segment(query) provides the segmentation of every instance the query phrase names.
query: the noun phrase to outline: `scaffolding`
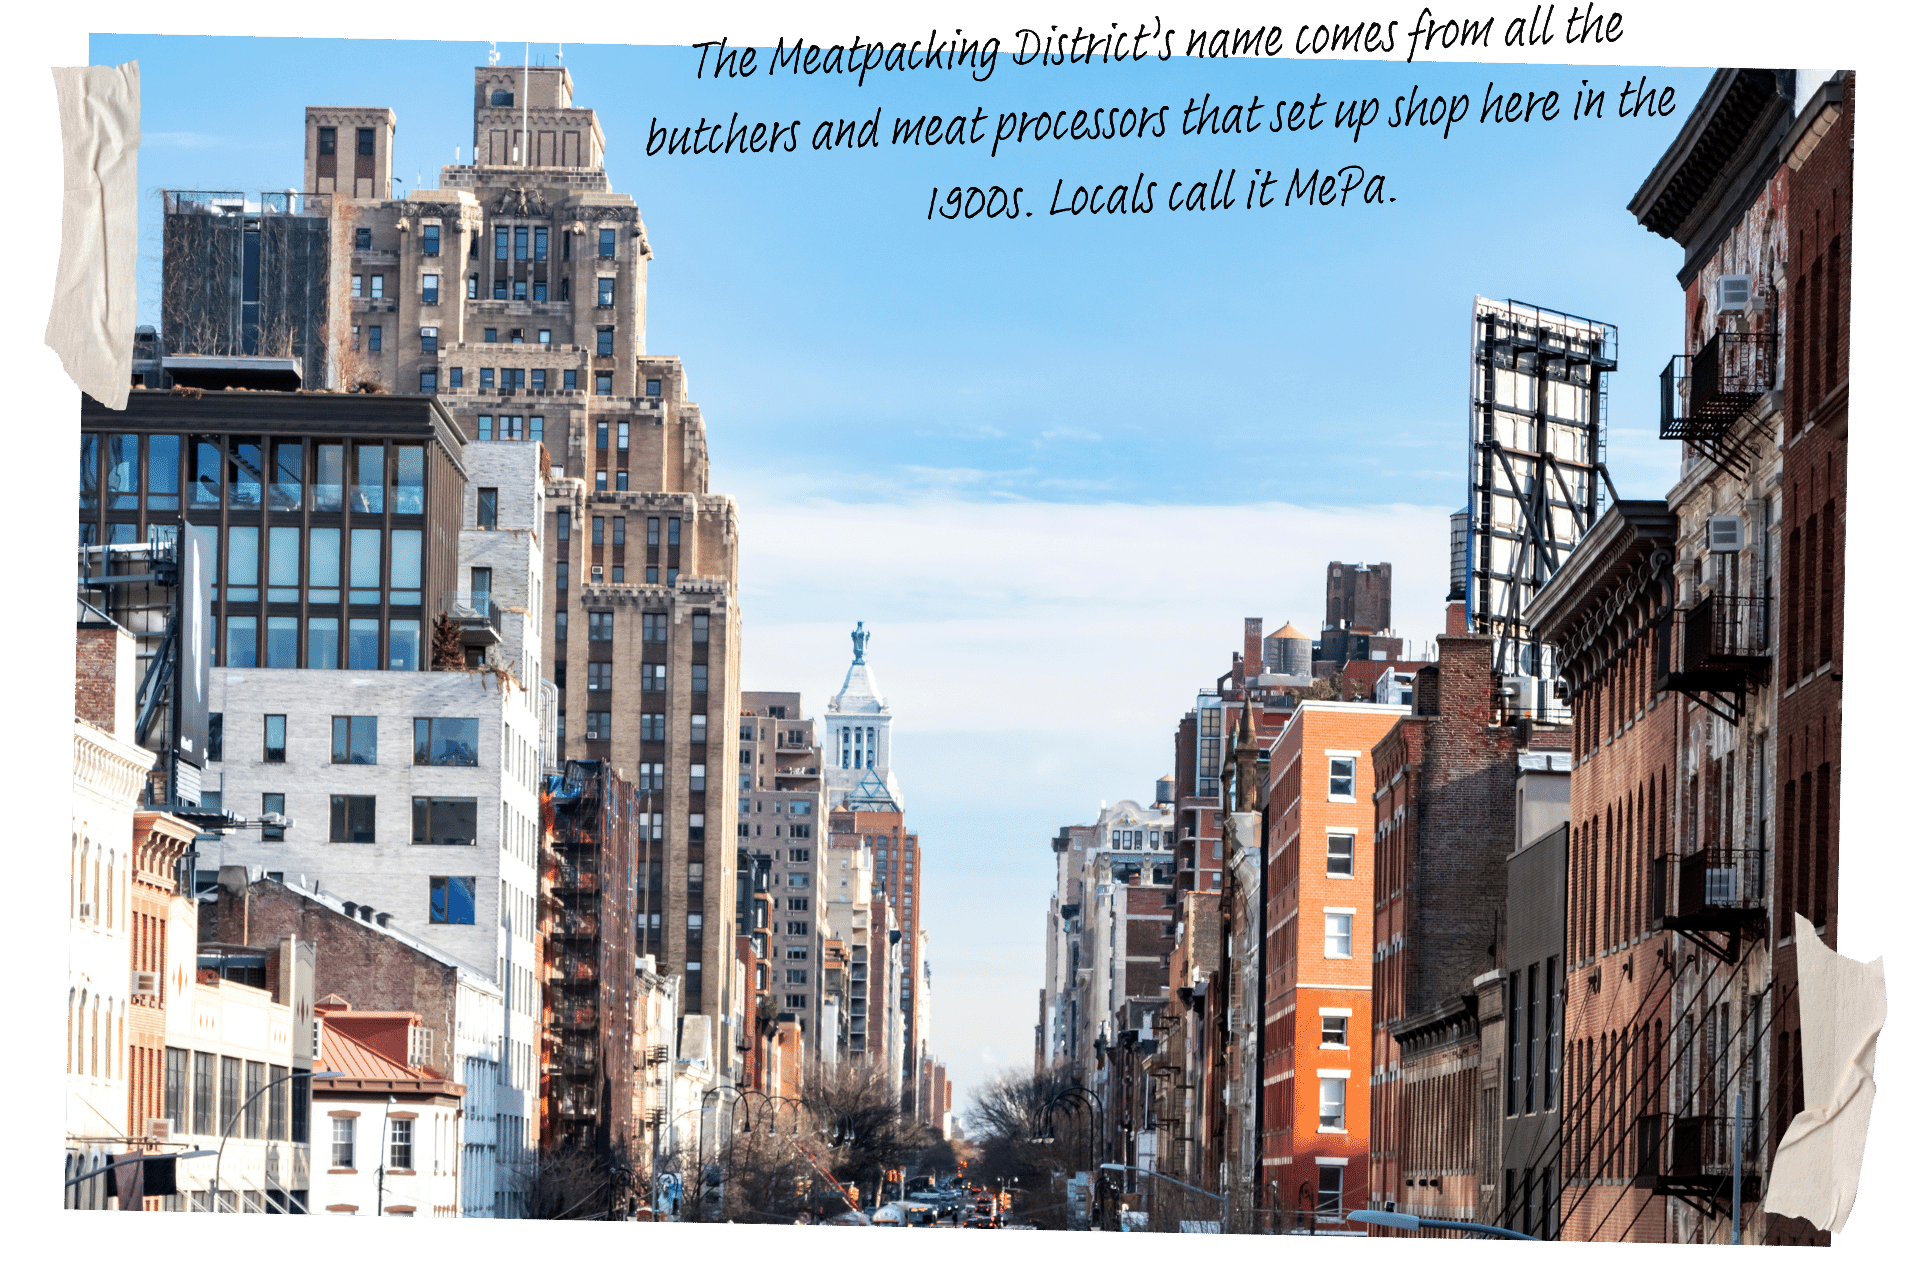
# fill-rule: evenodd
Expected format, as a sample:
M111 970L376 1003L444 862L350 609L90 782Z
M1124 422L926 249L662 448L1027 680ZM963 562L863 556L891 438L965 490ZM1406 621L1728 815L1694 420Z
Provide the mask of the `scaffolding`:
M1555 655L1521 623L1522 611L1616 498L1605 464L1606 376L1617 368L1617 329L1613 325L1512 300L1500 302L1477 296L1473 302L1469 501L1465 516L1465 587L1472 630L1494 638L1494 673L1513 716L1562 722L1571 716L1557 685Z

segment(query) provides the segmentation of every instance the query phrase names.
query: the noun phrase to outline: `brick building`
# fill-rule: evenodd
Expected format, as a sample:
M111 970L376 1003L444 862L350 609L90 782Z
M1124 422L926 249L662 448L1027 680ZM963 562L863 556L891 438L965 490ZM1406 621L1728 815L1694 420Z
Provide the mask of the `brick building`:
M1542 642L1554 645L1574 709L1568 874L1560 1201L1554 1212L1564 1239L1662 1241L1666 1236L1663 1214L1650 1188L1634 1185L1640 1116L1660 1115L1669 1044L1673 959L1662 924L1663 871L1672 852L1679 696L1657 687L1668 650L1674 595L1675 518L1664 501L1622 500L1611 507L1525 609L1525 623Z
M742 693L739 748L741 774L737 840L743 850L767 861L770 938L768 944L769 996L780 1016L791 1020L810 1058L822 1053L823 944L828 932L826 906L820 883L827 825L822 806L822 749L800 693Z
M501 1149L496 1094L506 1015L503 993L491 975L398 926L390 916L293 878L238 864L220 867L214 888L204 896L198 922L204 946L231 957L259 953L272 966L282 939L299 938L313 946L313 988L361 1008L407 1011L420 1033L404 1060L462 1088L459 1217L493 1216L519 1194L512 1151Z
M1392 565L1385 563L1373 564L1332 562L1328 565L1326 581L1326 604L1314 674L1318 676L1335 673L1352 660L1392 662L1400 657L1403 641L1391 634Z
M1494 637L1452 633L1438 637L1439 661L1415 674L1411 714L1393 724L1372 749L1374 847L1370 1122L1369 1207L1395 1206L1424 1218L1487 1222L1495 1211L1486 1140L1498 1132L1499 1059L1482 1053L1482 987L1498 989L1507 862L1515 847L1516 795L1520 754L1566 747L1565 729L1501 716L1494 676ZM1558 986L1550 970L1545 985Z
M1346 1212L1365 1205L1369 1115L1365 1088L1372 1075L1372 1045L1360 1031L1373 1025L1369 963L1373 948L1374 827L1368 801L1376 789L1372 748L1411 708L1303 701L1271 747L1266 798L1265 971L1263 975L1260 1164L1265 1206L1304 1225L1309 1218L1330 1228L1343 1223Z
M1787 411L1782 488L1785 559L1779 617L1777 821L1778 851L1773 880L1774 985L1780 991L1795 984L1792 915L1807 915L1829 946L1838 947L1842 685L1844 653L1846 489L1851 284L1854 73L1841 71L1822 83L1798 86L1796 120L1780 149L1788 174L1788 242L1793 265L1784 368ZM1794 1113L1805 1107L1798 1000L1788 993L1770 1030L1772 1104L1768 1110L1766 1141L1770 1153ZM1814 1232L1804 1220L1767 1218L1768 1243L1827 1243L1827 1232Z

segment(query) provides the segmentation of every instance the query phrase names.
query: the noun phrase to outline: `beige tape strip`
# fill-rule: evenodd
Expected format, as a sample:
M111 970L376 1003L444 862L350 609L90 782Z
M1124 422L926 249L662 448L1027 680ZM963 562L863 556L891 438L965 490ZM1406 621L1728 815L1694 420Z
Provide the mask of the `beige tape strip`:
M52 68L61 121L64 168L61 250L45 339L80 390L111 409L124 410L128 401L136 309L137 223L137 153L140 136L139 69L136 61L117 66Z
M1766 1212L1808 1219L1816 1228L1837 1231L1844 1226L1856 1196L1875 1086L1873 1072L1877 1038L1887 1017L1883 959L1864 963L1841 957L1823 943L1810 922L1796 914L1795 928L1805 1096L1819 1104L1795 1116L1777 1148L1765 1205Z

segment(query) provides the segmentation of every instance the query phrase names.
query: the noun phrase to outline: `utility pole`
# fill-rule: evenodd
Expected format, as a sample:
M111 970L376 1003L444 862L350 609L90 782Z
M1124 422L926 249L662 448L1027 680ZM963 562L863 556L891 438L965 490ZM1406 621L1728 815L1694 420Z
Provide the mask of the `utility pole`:
M390 1148L389 1119L393 1099L390 1094L383 1115L379 1152L380 1162L377 1168L376 1219L384 1214L384 1180Z

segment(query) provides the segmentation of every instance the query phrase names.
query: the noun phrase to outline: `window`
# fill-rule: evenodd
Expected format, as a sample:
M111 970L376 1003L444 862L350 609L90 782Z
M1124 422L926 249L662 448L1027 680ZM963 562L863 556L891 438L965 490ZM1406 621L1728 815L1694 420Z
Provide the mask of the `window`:
M1347 1080L1343 1077L1322 1076L1320 1080L1319 1128L1323 1131L1344 1131Z
M422 370L419 375L419 393L425 395L431 395L437 393L437 372L432 370Z
M334 716L332 720L332 764L360 764L371 765L377 763L377 716Z
M1318 1169L1318 1185L1316 1205L1316 1214L1325 1217L1337 1218L1343 1215L1343 1189L1344 1167L1336 1165L1321 1165Z
M266 1069L265 1062L247 1061L245 1067L244 1136L251 1141L264 1138Z
M262 814L285 815L285 793L265 793L262 797ZM284 842L284 827L272 825L262 826L261 836L262 842Z
M627 491L629 486L628 479L628 473L625 469L616 472L615 487L616 491Z
M164 1114L169 1119L176 1134L185 1134L193 1132L186 1109L188 1096L189 1050L168 1047L165 1051Z
M338 1169L353 1169L355 1157L354 1143L356 1122L353 1117L332 1117L332 1144L331 1167Z
M370 228L361 227L355 229L354 249L371 249L371 233Z
M613 526L613 546L625 546L625 517L614 517L612 522ZM619 486L623 491L626 486L626 472L620 472Z
M809 909L809 899L805 897L789 897L786 901L788 910L799 911L805 911Z
M336 155L336 147L337 131L335 127L319 127L318 132L318 153L322 155Z
M644 713L641 718L641 741L665 741L664 725L665 715L657 713Z
M361 128L357 131L357 154L371 157L374 153L374 130L370 128Z
M598 237L599 245L598 256L603 259L611 259L615 257L615 243L616 231L612 228L600 228Z
M414 719L414 765L426 766L478 767L479 722L477 718L422 717Z
M1353 874L1353 858L1355 835L1351 833L1329 833L1328 838L1327 875L1349 876Z
M368 328L368 352L377 352L382 350L382 326L373 325ZM377 290L380 277L374 277Z
M463 368L455 366L448 369L448 387L453 390L460 390L463 386Z
M661 380L657 378L651 378L646 380L646 389L645 393L648 397L657 398L661 395Z
M688 835L689 843L696 844L704 844L704 814L696 813L689 815L689 830Z
M589 691L608 691L612 688L611 663L591 662L588 665L588 682L587 687Z
M413 1121L409 1119L394 1119L389 1122L391 1127L389 1147L388 1168L398 1170L411 1170L413 1166Z
M437 326L423 326L420 330L420 343L422 352L431 353L437 351Z
M384 297L384 282L385 278L383 273L375 273L370 276L369 283L371 299L380 299Z
M680 546L681 520L677 518L668 518L668 528L667 545L671 547Z
M611 641L613 637L613 615L611 611L601 612L589 612L589 641Z
M466 295L468 299L478 299L478 292L479 278L477 274L470 274L467 280Z
M363 296L363 274L352 274L350 285L350 297L359 298Z
M692 616L692 630L691 643L696 644L707 644L709 640L709 634L710 614L705 611L695 611Z
M809 933L808 923L804 921L790 920L786 922L786 934L790 936L805 936Z
M282 714L269 714L264 717L263 742L263 761L270 763L284 763L286 758L286 716Z
M1323 1047L1347 1047L1348 1015L1342 1014L1337 1015L1322 1013L1322 1038L1321 1043Z
M370 795L332 795L330 799L330 838L331 842L373 843L375 839L375 797Z
M577 389L577 371L571 368L563 370L562 379L562 389L570 391Z
M611 712L589 711L586 718L586 737L591 740L607 740L611 738Z
M563 642L568 638L568 615L566 610L557 610L555 616L555 640Z
M543 226L534 228L534 261L546 261L548 257L549 228Z
M484 391L494 389L496 384L495 367L480 367L480 389Z
M603 492L607 490L607 472L604 470L598 470L595 474L595 490L598 492ZM597 527L600 521L597 517L595 521Z
M613 341L614 329L610 326L599 326L596 331L596 345L595 354L599 356L611 356L613 352Z
M614 306L614 293L615 277L598 277L597 307L610 308Z
M537 341L543 344L551 344L552 340L552 334L550 329L539 329Z
M218 763L223 761L223 713L213 712L208 715L208 730L206 748L206 758L209 762Z
M1352 799L1355 794L1355 775L1356 761L1354 757L1334 757L1329 760L1329 797Z
M612 375L608 373L595 373L595 395L610 396L612 392Z
M214 1083L216 1055L196 1052L193 1056L193 1133L200 1135L212 1135L219 1132L218 1119L215 1109L215 1090Z
M490 530L498 528L498 488L481 488L477 490L476 509L476 522L479 528Z
M807 1005L807 997L803 994L786 994L785 999L785 1008L790 1009L804 1009Z
M220 1060L220 1131L224 1134L232 1131L232 1127L239 1116L242 1098L241 1085L241 1059L223 1056Z
M536 390L545 390L547 369L534 367L531 371L531 389Z
M695 763L690 765L690 790L694 792L703 792L706 788L706 767L704 763Z
M664 643L667 639L667 615L663 613L644 613L643 618L643 641L647 643Z
M570 512L563 510L556 514L556 541L563 543L568 542L570 538Z
M1325 954L1327 958L1351 958L1353 954L1353 927L1354 913L1350 910L1339 910L1327 909L1325 913Z
M528 257L528 228L524 226L513 227L514 249L514 258L518 261L525 261Z
M414 796L412 800L412 843L438 845L474 845L477 841L477 799L472 797L428 797Z
M689 739L690 743L705 743L707 739L707 717L703 714L693 714L690 719Z
M666 667L662 664L642 663L641 668L641 692L664 692L666 687Z
M513 281L513 300L523 302L527 300L527 281Z
M707 664L691 664L691 672L690 691L697 693L707 692L708 686L708 669Z
M475 924L475 878L470 876L431 876L430 881L429 920L434 923Z
M427 305L437 305L439 300L439 290L440 278L437 273L425 273L422 277L422 304Z

